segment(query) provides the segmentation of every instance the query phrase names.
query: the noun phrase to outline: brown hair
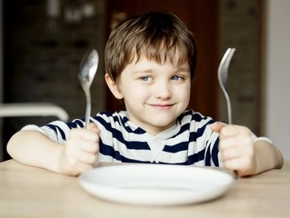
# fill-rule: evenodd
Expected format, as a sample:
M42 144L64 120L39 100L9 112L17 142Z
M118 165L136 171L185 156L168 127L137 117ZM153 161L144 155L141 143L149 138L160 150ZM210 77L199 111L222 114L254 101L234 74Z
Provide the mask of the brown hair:
M132 63L133 59L137 56L137 63L141 56L143 55L150 60L154 60L158 63L163 63L168 60L173 64L181 64L187 61L190 69L192 79L194 76L197 56L195 39L193 35L183 22L178 17L171 13L155 12L150 12L143 15L135 16L128 19L118 24L111 32L105 50L105 70L109 75L113 81L117 81L122 71L123 71L127 64Z

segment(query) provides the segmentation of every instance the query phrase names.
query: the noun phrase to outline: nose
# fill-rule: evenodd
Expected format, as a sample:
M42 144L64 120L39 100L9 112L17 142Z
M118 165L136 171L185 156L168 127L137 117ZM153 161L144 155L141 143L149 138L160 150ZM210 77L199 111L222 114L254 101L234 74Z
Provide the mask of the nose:
M155 86L154 93L156 98L161 99L166 99L170 98L172 94L171 89L171 88L170 84L166 81L161 81L155 84Z

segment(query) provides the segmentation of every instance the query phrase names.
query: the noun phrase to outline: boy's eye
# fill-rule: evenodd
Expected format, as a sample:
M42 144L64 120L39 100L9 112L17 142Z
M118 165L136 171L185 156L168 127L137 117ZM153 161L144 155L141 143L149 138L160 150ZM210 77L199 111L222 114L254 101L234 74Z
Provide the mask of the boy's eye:
M148 76L144 76L140 78L142 79L140 80L147 82L147 81L151 81L152 79L152 78Z
M172 80L177 80L175 81L179 80L182 80L183 78L183 77L176 75L175 74L172 78Z

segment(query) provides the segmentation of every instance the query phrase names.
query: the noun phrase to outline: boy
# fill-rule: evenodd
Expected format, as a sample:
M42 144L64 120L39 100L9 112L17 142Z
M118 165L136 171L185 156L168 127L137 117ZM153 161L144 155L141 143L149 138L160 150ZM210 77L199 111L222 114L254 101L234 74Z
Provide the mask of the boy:
M131 18L121 23L113 29L110 36L105 49L105 81L115 97L123 102L126 110L114 113L102 112L91 118L90 129L84 129L84 120L77 119L68 124L58 121L53 122L40 128L34 125L28 125L14 135L8 143L7 149L12 158L22 163L47 169L56 172L75 176L93 167L96 161L115 162L176 164L206 166L223 166L237 172L239 176L245 176L254 175L273 168L282 168L283 160L281 153L274 147L269 139L255 137L248 128L242 126L222 124L191 110L186 110L190 97L191 82L194 77L196 62L196 47L194 37L182 21L172 14L156 12L151 12L144 15Z

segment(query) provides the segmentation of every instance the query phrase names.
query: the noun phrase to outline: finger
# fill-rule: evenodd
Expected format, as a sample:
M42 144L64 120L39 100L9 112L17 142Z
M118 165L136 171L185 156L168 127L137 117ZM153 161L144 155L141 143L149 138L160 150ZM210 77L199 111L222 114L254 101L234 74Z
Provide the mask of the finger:
M82 163L81 162L79 163L73 168L69 174L73 176L77 176L86 171L93 169L93 165Z
M235 170L240 176L248 174L252 169L252 163L250 159L236 158L234 159L230 159L226 161L223 163L225 168L232 170Z
M221 160L223 161L227 161L232 159L236 159L241 157L241 152L239 151L240 149L236 147L231 147L233 148L229 148L221 150Z
M99 140L99 136L97 134L96 139L98 140L92 141L78 137L76 137L72 138L72 137L68 139L66 144L67 146L68 151L72 152L72 153L76 154L79 152L84 151L90 153L96 154L99 150L99 143L98 145Z
M231 159L223 161L223 163L224 167L231 170L236 170L237 172L240 168L240 161L237 159Z
M70 130L69 134L69 138L73 139L74 140L85 139L83 140L93 141L97 142L99 138L99 135L95 132L85 129L74 129Z
M219 148L222 152L223 151L227 149L239 146L238 143L241 143L239 139L237 138L239 137L231 137L225 138L221 136L220 137Z
M232 157L243 156L243 155L247 156L252 154L253 152L253 145L252 147L253 142L251 138L252 137L246 137L242 135L238 135L238 136L226 138L221 139L219 143L219 149L224 156L227 157L229 157L231 153L232 155ZM235 153L238 154L240 155L235 155ZM234 149L234 151L231 150Z
M239 128L236 126L232 125L228 125L224 127L223 127L220 132L220 139L233 138L237 136L240 132L239 133Z
M83 151L94 154L98 153L99 149L99 144L97 142L85 141L81 141L77 143L79 143L79 149L81 149Z
M66 147L66 152L68 157L75 158L73 157L77 158L79 154L79 153L83 152L90 153L94 155L95 155L98 153L99 149L99 143L98 145L99 139L99 135L97 134L92 134L96 136L92 138L95 140L93 141L91 141L87 139L83 139L87 137L82 135L83 138L79 138L81 137L78 135L80 131L77 132L75 131L76 134L72 134L70 138L67 140ZM88 132L87 130L84 132Z
M220 136L223 138L239 136L240 137L246 137L250 136L250 131L247 127L235 125L228 125L224 127L223 127L220 132Z
M63 154L65 155L63 159L62 160L62 168L64 173L66 174L75 176L78 175L86 170L93 168L94 162L95 164L96 155L92 155L95 157L86 157L86 155L83 155L79 156L80 152L78 153L67 153Z
M85 152L86 151L81 151L80 153L79 151L78 157L77 157L80 162L90 165L92 165L96 162L97 158L96 154Z

